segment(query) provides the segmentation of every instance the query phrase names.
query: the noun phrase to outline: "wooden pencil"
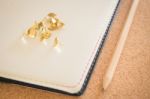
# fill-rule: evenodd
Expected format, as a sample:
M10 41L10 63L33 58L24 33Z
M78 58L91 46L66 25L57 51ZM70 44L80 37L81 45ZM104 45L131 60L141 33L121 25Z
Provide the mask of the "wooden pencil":
M113 78L113 76L115 72L117 65L123 49L126 39L128 35L128 33L130 29L135 13L139 2L139 0L133 0L128 16L125 23L121 34L119 40L117 44L116 49L114 53L111 61L109 66L103 79L103 88L105 91L110 84Z

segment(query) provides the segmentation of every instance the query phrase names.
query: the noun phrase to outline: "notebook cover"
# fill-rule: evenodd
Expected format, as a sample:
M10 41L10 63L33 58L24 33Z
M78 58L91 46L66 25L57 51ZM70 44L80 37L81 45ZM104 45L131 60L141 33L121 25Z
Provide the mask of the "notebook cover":
M71 95L81 95L84 91L87 85L88 81L90 77L98 56L101 50L107 35L110 26L119 3L119 0L96 0L90 1L82 0L84 1L77 0L72 2L67 0L57 1L52 1L50 0L45 3L41 0L37 1L32 0L32 2L36 2L35 7L36 8L40 6L47 6L40 9L34 9L34 7L29 1L22 1L16 0L10 2L6 0L4 1L0 1L1 7L1 12L4 12L1 19L0 18L1 22L0 26L4 28L0 28L1 38L1 45L3 46L0 50L1 57L0 68L0 80L6 82L24 85L42 89L52 91L63 93ZM66 26L61 30L58 36L60 37L62 43L64 44L60 46L61 53L54 49L48 46L44 46L39 42L33 43L24 45L20 39L20 36L27 26L31 24L35 20L41 19L44 15L50 12L55 12L59 13ZM76 70L75 67L71 67L73 63L71 60L75 61L76 64L82 62L79 60L76 62L73 57L68 55L63 66L59 64L58 67L56 63L59 62L59 58L65 50L70 50L70 53L74 53L78 54L78 52L73 51L76 50L81 51L79 46L83 46L86 44L86 40L95 42L96 46L91 43L89 53L93 55L89 54L89 57L86 56L88 52L81 55L91 59L86 59L85 57L79 59L83 59L83 64L88 60L87 66L84 66L80 75L77 75L76 71L74 76L72 72L67 71L63 71L65 69L70 70ZM35 63L41 64L36 61L43 61L43 59L46 59L46 62L52 62L54 66L46 64L49 68L54 69L60 69L62 72L58 75L58 71L57 74L53 73L53 75L47 71L46 72L41 69L44 68L44 63L36 67ZM97 30L92 33L100 31L100 36L96 38L96 42L89 36L88 38L84 32L90 33L95 29ZM55 86L49 86L47 79L47 78L41 80L44 81L45 79L45 83L38 83L39 78L43 78L46 74L49 78L48 80L52 80L51 84L56 84L57 86L61 86L60 88ZM25 59L28 57L38 57L30 55L29 52L38 51L34 54L39 54L40 58L36 59L32 61ZM43 74L43 76L36 76L32 74ZM30 62L33 62L35 64L34 66L30 66ZM47 60L46 56L49 56L49 59L52 59L53 61ZM25 66L21 66L16 62L21 61L20 64L22 64ZM71 82L71 78L77 78L73 82ZM40 48L38 50L34 49L31 45L35 47ZM92 18L97 18L96 20L90 21L87 20L92 20ZM93 8L90 10L85 10L89 7ZM78 45L76 47L72 47L72 45L76 44ZM101 9L106 7L106 12ZM50 78L55 78L59 79L58 81ZM31 5L33 8L33 10L29 9ZM27 55L22 54L24 50ZM63 79L68 77L64 83ZM63 37L68 34L68 38ZM28 4L29 8L27 10L26 7ZM71 74L71 77L65 76ZM80 37L82 38L79 41L78 38ZM84 42L84 39L86 36L87 38ZM64 60L60 63L63 64ZM62 2L66 2L63 5ZM25 6L21 6L22 3ZM91 17L92 15L97 17ZM21 20L25 18L27 20ZM87 29L85 31L81 29ZM72 43L66 43L70 41ZM88 49L84 49L83 52ZM8 55L12 55L9 58ZM13 66L14 64L19 66ZM99 15L98 11L101 12ZM17 22L14 20L18 19ZM80 54L78 56L77 58L80 57ZM18 16L16 19L16 14ZM97 22L95 24L92 22ZM76 33L78 35L73 35ZM29 51L27 54L27 49ZM62 82L57 82L61 80ZM55 64L54 61L57 61ZM99 7L99 5L103 7ZM95 27L91 27L94 25ZM82 49L85 47L81 47ZM16 60L13 58L17 58ZM65 73L65 75L61 75ZM77 88L73 88L77 86ZM105 21L104 23L103 18ZM4 53L9 52L6 54ZM15 13L12 12L15 11ZM80 21L83 20L83 22ZM23 58L24 59L18 59ZM66 65L67 63L68 67ZM63 54L66 55L68 54Z

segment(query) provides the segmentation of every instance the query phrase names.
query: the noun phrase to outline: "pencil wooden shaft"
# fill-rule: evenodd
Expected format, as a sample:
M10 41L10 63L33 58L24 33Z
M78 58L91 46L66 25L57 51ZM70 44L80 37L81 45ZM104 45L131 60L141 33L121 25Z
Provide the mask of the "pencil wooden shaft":
M127 37L128 35L128 33L132 23L136 10L137 6L139 2L139 0L133 0L132 5L131 7L127 18L123 29L119 39L118 43L116 47L116 49L114 53L110 64L108 68L104 78L103 81L103 86L104 90L108 87L112 80L114 73L116 69L116 67L117 65L122 51Z

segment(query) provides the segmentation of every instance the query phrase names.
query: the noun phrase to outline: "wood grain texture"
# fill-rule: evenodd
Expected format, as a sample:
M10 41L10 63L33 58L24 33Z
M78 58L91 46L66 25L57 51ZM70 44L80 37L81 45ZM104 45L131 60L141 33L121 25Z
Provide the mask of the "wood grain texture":
M102 89L102 79L111 59L113 53L116 45L124 23L131 4L131 0L122 0L116 16L112 26L110 30L109 36L108 36L103 49L100 57L99 58L90 80L87 88L85 92L82 96L77 97L60 94L41 90L17 85L10 84L0 83L0 99L53 99L150 99L150 45L150 0L141 0L140 2L132 25L124 48L118 65L112 82L108 89L104 92Z

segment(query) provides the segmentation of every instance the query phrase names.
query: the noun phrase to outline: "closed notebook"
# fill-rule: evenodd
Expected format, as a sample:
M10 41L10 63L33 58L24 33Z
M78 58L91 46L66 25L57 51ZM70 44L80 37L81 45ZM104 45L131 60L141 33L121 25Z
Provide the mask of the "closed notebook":
M119 2L119 0L0 0L0 63L0 74L1 80L9 81L10 82L24 85L47 90L58 92L65 93L72 95L81 95L83 92L86 86L97 58L99 52L102 47L105 38L107 33L113 17ZM23 35L31 25L37 21L37 22L43 19L48 13L55 13L60 20L64 23L63 27L55 31L51 31L52 33L52 37L44 42L39 40L38 37L29 39L31 38L24 39ZM53 46L54 42L58 44L57 46ZM57 42L56 38L57 36Z

